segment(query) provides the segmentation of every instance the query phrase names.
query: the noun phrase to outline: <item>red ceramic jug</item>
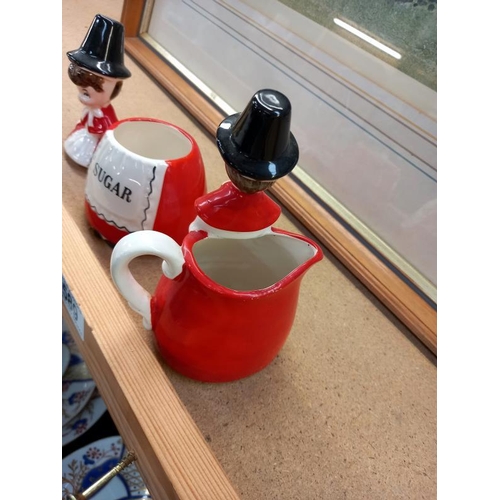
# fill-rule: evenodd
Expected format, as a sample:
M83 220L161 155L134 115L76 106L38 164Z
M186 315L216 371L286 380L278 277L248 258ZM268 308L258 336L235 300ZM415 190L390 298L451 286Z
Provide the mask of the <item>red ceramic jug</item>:
M288 99L279 92L265 89L256 93L243 113L229 116L220 124L217 134L217 144L225 162L230 180L218 189L197 199L195 203L196 216L180 246L168 235L149 230L136 232L123 237L114 248L111 258L111 275L116 285L131 307L142 315L144 326L153 329L160 353L173 369L193 379L214 382L230 381L254 374L269 364L278 353L285 342L294 322L301 280L308 269L322 258L322 251L315 242L303 236L277 229L273 225L280 216L281 209L264 191L278 178L288 173L298 161L298 146L289 129L291 108ZM163 259L162 274L152 297L132 276L128 265L133 259L143 255L154 255Z

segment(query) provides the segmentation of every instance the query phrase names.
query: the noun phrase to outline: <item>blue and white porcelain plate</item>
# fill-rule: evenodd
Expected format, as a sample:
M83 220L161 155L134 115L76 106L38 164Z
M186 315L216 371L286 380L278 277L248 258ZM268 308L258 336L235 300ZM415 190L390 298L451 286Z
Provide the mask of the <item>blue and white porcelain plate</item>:
M62 376L64 376L64 374L69 365L71 357L71 354L69 349L67 345L63 343L62 344Z
M95 382L91 379L89 380L77 380L67 381L63 380L62 385L62 426L67 425L69 421L79 414L85 407L89 401L96 387Z
M62 379L62 426L64 426L84 409L91 397L96 387L96 385L68 329L63 320L62 327L62 343L69 349L70 357L67 369L64 372Z
M67 325L63 319L62 321L62 343L67 346L70 352L70 359L69 363L68 368L77 368L82 365L85 365L83 358L77 347L77 346L71 334Z
M120 436L112 436L94 442L74 452L63 459L62 464L62 499L65 500L66 495L83 492L118 464L125 454L126 449ZM133 499L140 500L150 499L151 497L134 463L132 463L111 480L100 490L92 496L92 500L129 500Z
M83 410L65 425L62 428L62 446L66 445L78 438L88 430L103 416L107 409L103 400L99 395L96 388L93 395Z

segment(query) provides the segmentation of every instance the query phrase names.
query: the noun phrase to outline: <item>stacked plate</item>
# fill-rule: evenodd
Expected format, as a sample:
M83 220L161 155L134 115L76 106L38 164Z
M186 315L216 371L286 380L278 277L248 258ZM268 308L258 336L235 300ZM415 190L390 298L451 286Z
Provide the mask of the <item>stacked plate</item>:
M63 320L62 328L62 446L66 445L82 435L98 421L107 410L103 400L99 395L96 386L82 357L66 325Z
M84 491L118 464L125 454L126 449L120 436L111 436L94 442L74 452L63 459L62 476L62 499L66 500L66 495ZM136 467L133 462L111 480L100 490L92 496L92 500L139 500L152 499Z

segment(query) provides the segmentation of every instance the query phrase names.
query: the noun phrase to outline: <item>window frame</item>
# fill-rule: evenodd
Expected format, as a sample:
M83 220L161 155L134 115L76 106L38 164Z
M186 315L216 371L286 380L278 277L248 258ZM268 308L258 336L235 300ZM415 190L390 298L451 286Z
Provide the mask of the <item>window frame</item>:
M337 213L327 206L292 174L281 179L270 188L271 194L301 223L360 281L425 345L437 355L437 306L424 296L413 283L379 254ZM124 0L122 11L121 20L125 28L125 50L136 62L189 112L214 138L219 123L225 118L225 114L210 101L183 76L152 48L142 36L141 29L142 20L149 16L148 10L153 6L146 0Z

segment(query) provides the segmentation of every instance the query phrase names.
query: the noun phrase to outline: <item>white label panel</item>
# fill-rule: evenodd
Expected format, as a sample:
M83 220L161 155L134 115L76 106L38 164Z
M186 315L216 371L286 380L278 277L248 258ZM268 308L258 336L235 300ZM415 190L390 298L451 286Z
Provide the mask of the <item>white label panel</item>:
M70 316L72 321L78 332L82 340L84 340L84 317L63 275L62 277L62 299L65 306Z

